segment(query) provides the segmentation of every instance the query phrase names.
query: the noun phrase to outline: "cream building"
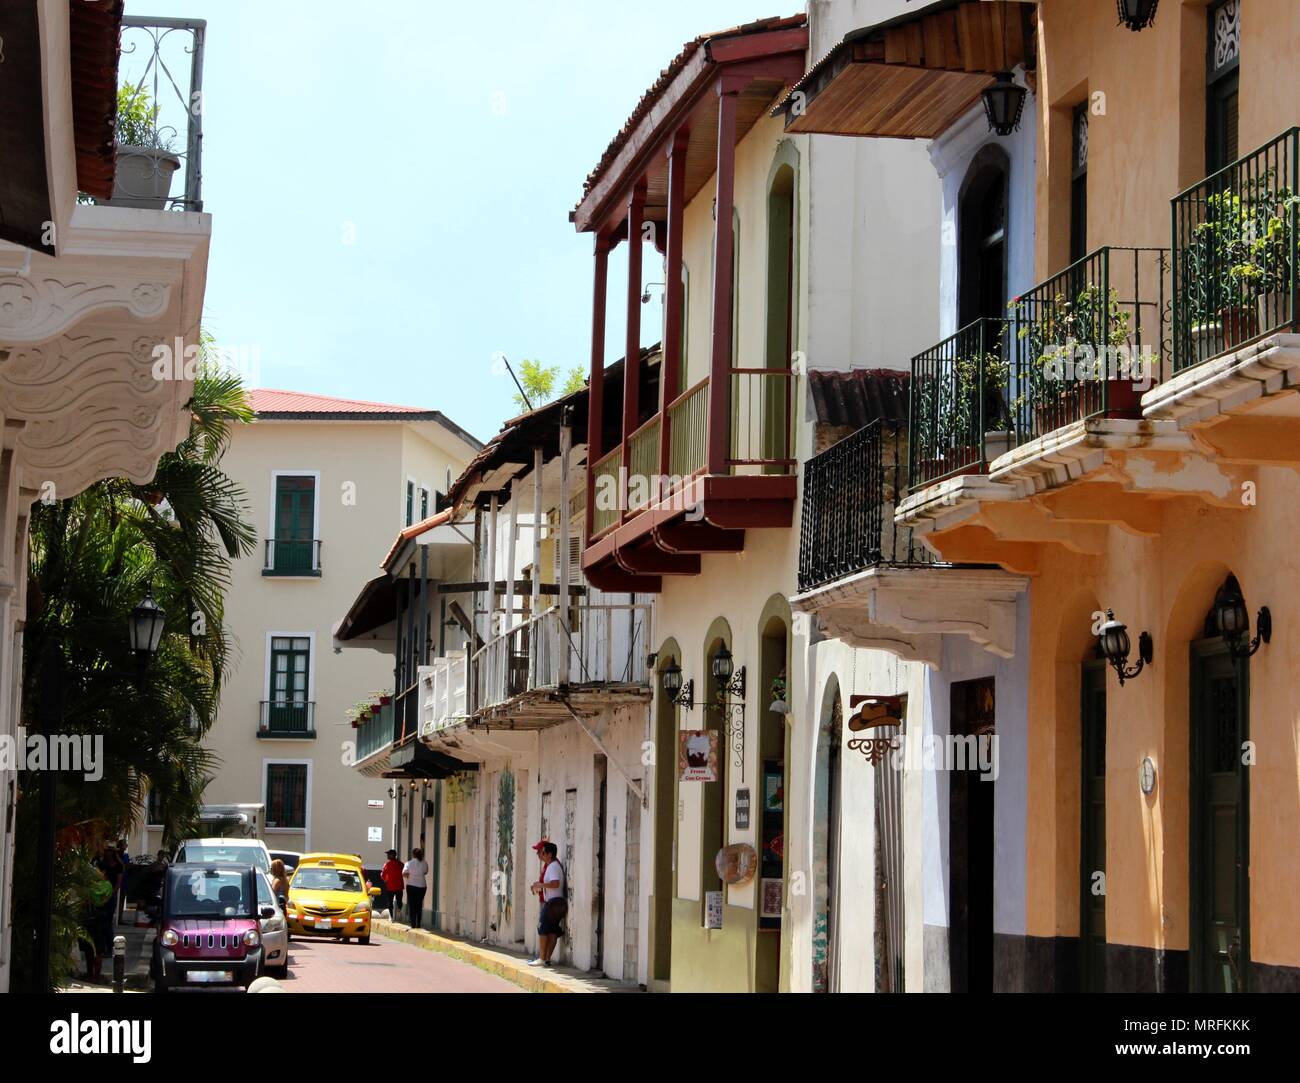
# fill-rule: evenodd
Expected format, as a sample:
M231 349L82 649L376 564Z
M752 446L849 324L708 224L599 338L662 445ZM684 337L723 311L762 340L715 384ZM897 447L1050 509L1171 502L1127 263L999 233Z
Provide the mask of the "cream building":
M346 714L373 692L393 691L393 657L377 650L334 651L331 631L354 597L357 584L377 577L383 548L398 530L432 514L436 503L479 448L477 440L437 411L273 390L251 391L257 421L236 430L222 467L244 487L260 541L255 553L233 565L226 615L234 645L233 664L208 741L220 764L204 795L214 824L234 805L247 806L245 831L260 833L271 850L360 852L367 864L381 864L384 850L393 844L389 784L354 772L356 734ZM158 830L147 831L150 851L162 844Z

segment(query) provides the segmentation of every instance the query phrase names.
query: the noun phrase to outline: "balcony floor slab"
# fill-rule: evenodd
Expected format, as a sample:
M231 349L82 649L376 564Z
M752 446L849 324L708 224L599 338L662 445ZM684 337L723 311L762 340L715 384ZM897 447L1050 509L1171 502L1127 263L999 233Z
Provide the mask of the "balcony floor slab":
M813 615L824 633L856 647L883 649L902 658L940 666L942 635L961 635L1002 658L1015 655L1015 606L1017 597L1028 588L1028 578L999 568L917 564L913 565L879 565L790 598L792 609Z

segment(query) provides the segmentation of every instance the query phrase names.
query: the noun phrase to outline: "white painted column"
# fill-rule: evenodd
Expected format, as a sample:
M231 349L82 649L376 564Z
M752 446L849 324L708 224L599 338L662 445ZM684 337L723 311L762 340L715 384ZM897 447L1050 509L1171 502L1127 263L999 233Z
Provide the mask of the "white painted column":
M561 426L559 443L560 475L558 555L559 623L559 684L564 685L570 681L570 643L568 634L569 614L569 555L570 533L569 498L569 465L572 436L571 426L565 424Z
M519 521L519 489L517 479L512 479L508 504L509 512L508 516L509 530L506 547L507 553L506 585L503 626L503 630L508 630L514 626L516 591L516 547Z

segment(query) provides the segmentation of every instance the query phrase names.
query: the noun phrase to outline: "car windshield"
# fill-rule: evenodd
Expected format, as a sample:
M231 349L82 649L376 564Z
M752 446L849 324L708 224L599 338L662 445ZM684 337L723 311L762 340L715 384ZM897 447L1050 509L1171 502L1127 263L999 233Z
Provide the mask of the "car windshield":
M269 871L270 867L266 850L259 846L231 844L210 844L188 843L183 846L178 861L194 863L225 862L250 863L264 871Z
M169 873L168 915L176 917L229 917L248 916L252 911L252 903L248 893L248 873L242 869L195 869L173 868Z
M259 907L264 906L275 906L275 899L271 886L265 875L260 873L256 876L258 903Z
M362 892L362 885L359 875L355 870L324 867L298 868L292 882L293 889L304 888L312 890L332 890L350 892Z

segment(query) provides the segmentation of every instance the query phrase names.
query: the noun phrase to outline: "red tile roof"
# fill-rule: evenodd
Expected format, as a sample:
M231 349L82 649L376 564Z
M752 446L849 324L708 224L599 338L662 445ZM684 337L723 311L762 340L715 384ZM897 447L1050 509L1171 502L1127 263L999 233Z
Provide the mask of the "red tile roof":
M366 413L381 414L406 413L428 413L427 408L407 406L333 397L301 392L262 388L248 390L248 397L256 413L293 413L348 414Z
M380 564L384 569L391 570L388 566L407 541L452 520L452 509L448 508L428 517L400 531L388 553Z
M680 51L642 96L620 130L607 146L598 163L585 180L583 188L583 199L589 194L600 176L613 162L633 131L643 118L649 114L659 97L700 48L705 47L714 41L761 32L805 25L808 17L801 13L793 16L763 18L738 26L703 34L685 43Z

